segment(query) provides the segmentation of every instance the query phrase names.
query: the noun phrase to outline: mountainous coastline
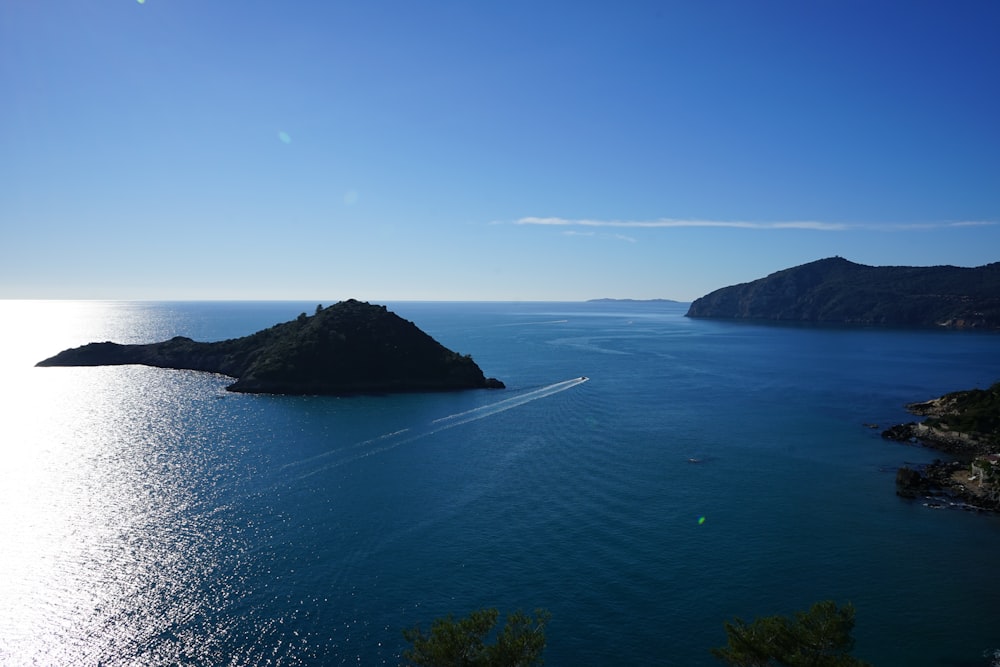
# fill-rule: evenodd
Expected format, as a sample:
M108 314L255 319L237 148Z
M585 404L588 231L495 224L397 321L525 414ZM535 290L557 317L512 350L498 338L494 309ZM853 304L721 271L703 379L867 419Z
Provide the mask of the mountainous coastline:
M898 266L874 267L854 263L840 257L833 257L783 270L751 282L719 289L692 302L686 316L694 318L718 318L923 327L938 326L957 328L1000 329L1000 262L973 268L949 266L916 267Z
M198 342L186 337L177 337L159 343L124 345L110 342L94 343L67 350L40 362L36 366L89 366L139 364L164 368L193 370L217 373L237 378L227 389L234 392L288 394L334 394L433 391L480 388L503 388L503 383L493 378L487 378L471 357L447 349L415 325L380 306L351 299L326 308L318 306L314 315L301 314L298 318L241 338L217 342Z

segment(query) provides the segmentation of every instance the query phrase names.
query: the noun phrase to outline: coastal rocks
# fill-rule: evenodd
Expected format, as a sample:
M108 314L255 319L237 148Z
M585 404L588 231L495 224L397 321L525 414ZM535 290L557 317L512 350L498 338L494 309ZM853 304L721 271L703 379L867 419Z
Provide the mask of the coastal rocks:
M910 498L914 498L925 493L928 489L927 481L920 472L911 468L905 466L897 469L896 480L896 493L900 496Z
M964 433L931 426L926 423L911 422L892 426L882 431L881 438L888 440L912 444L919 444L958 456L970 455L979 452L983 444L975 434Z
M914 431L915 424L911 423L901 424L892 426L887 429L882 431L881 436L884 439L900 442L916 443L917 441Z
M925 417L924 421L899 424L882 431L882 438L892 441L920 445L950 454L954 460L946 461L938 460L916 469L905 466L899 469L896 476L897 494L904 497L932 497L934 507L959 507L965 509L1000 512L1000 400L1000 382L988 388L953 392L932 400L906 405L908 412Z
M995 487L976 482L978 477L969 475L969 466L967 462L937 460L931 463L916 469L905 466L898 469L896 477L896 494L901 497L911 499L924 499L925 505L935 508L950 508L981 512L1000 512L1000 501Z
M954 460L948 461L938 459L930 463L916 467L903 466L898 469L896 475L896 495L910 499L925 498L929 507L947 507L975 511L1000 512L1000 486L990 483L980 474L976 474L976 465L965 461Z
M911 498L923 496L936 496L943 495L959 497L962 491L953 482L953 478L964 466L960 461L945 461L938 459L931 463L914 468L904 466L898 469L896 476L897 495Z

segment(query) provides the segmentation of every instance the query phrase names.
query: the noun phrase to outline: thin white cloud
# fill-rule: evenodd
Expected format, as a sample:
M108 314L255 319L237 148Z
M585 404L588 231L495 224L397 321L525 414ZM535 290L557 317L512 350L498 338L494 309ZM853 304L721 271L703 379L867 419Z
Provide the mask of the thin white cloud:
M951 221L949 222L927 222L905 223L874 223L850 225L851 229L891 232L924 231L957 228L980 227L986 227L1000 225L1000 221Z
M566 236L578 236L611 238L617 240L626 241L631 243L635 243L638 241L634 238L620 233L609 234L611 233L598 233L594 231L584 231L572 229L562 231L562 234Z
M851 230L899 231L916 230L924 230L957 227L989 226L1000 225L1000 221L967 221L916 223L867 223L855 224L814 221L778 221L760 222L662 218L655 220L610 220L574 219L555 217L523 217L513 222L517 225L600 228L729 228L771 230L796 229L833 232ZM621 237L627 240L635 240L628 237Z
M948 226L955 227L962 227L985 226L994 226L1000 224L1000 222L996 221L958 221L947 224Z
M826 231L838 231L848 228L846 224L811 221L761 222L692 220L670 219L666 218L649 221L572 219L553 217L523 217L514 222L519 225L620 228L675 228L708 227L758 229L808 229Z

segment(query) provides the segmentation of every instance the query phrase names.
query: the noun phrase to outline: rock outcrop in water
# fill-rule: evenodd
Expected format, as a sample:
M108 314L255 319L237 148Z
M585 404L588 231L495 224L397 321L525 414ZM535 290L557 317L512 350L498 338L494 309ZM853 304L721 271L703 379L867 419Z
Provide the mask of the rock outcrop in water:
M902 468L897 472L897 492L903 496L912 497L929 493L940 495L968 508L1000 511L1000 381L989 388L955 392L925 402L906 405L910 412L925 417L924 421L895 425L883 431L882 437L889 440L921 444L950 454L953 460L933 462L920 469Z
M503 383L493 378L487 378L471 357L447 349L415 325L380 306L350 300L325 308L318 307L314 316L303 314L296 319L241 338L217 342L197 342L183 336L152 344L125 345L109 342L95 343L67 350L36 364L40 366L89 366L139 364L164 368L193 370L224 374L237 380L226 388L233 392L288 394L338 394L434 391L480 388L503 388Z
M915 267L896 266L878 267L860 265L839 257L834 257L783 270L751 282L719 289L694 301L687 312L687 317L767 320L866 325L1000 329L1000 262L974 268L949 266Z

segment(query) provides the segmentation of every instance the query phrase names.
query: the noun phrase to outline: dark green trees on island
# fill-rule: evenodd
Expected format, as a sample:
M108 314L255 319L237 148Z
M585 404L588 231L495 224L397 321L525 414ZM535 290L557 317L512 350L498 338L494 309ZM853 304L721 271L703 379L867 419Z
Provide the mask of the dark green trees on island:
M504 387L499 380L487 378L471 357L451 351L413 324L380 306L349 300L326 308L318 307L312 317L303 313L298 318L241 338L217 342L197 342L183 336L152 344L124 345L109 342L93 343L64 351L37 364L41 366L85 366L139 364L157 367L212 372L237 378L227 389L235 392L289 394L333 394L432 391Z

